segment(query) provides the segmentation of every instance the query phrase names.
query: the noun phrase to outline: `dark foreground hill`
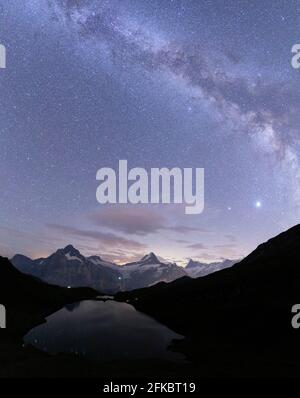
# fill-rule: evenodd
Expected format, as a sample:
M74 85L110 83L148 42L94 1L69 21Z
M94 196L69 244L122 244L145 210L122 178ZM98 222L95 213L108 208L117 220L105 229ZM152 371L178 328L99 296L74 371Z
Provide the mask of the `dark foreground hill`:
M66 289L47 285L15 270L6 259L0 258L0 303L5 304L10 314L8 320L9 329L0 331L0 376L60 376L85 377L146 376L206 377L225 376L265 376L278 377L285 376L300 377L300 329L293 329L291 322L293 315L290 310L294 304L300 303L300 226L296 226L263 244L241 262L229 268L198 279L182 278L170 283L161 283L148 288L117 294L116 300L129 302L139 310L150 315L180 334L186 336L184 340L173 343L173 349L185 353L190 361L187 365L172 364L160 361L97 363L92 363L67 355L51 356L41 353L36 350L23 349L21 337L26 331L43 321L44 317L68 303L95 296L95 291L88 289Z
M31 377L37 374L38 369L44 368L44 375L47 375L48 370L52 371L57 368L57 372L69 366L65 359L48 361L48 356L32 348L26 349L23 346L22 337L32 328L45 321L45 317L58 310L67 304L86 299L94 298L99 293L94 290L87 288L68 289L46 284L30 276L23 274L14 268L6 258L0 257L0 303L6 307L7 317L7 329L0 329L0 377L11 377L27 375Z
M0 329L0 378L32 378L45 377L49 378L66 377L78 378L91 377L99 379L104 377L108 380L117 376L131 376L168 375L181 374L185 371L189 374L191 368L181 366L165 361L154 360L148 361L143 360L139 361L126 362L122 361L107 363L89 361L70 354L49 355L29 346L24 346L22 338L31 329L44 322L46 317L55 312L67 304L89 299L93 299L101 293L89 288L79 288L69 289L47 284L34 277L23 274L13 267L7 258L0 257L0 303L6 306L7 314L7 329ZM86 327L83 323L82 328Z
M57 310L68 303L94 297L99 293L93 289L85 288L67 289L44 283L33 277L23 274L11 265L8 259L0 257L0 303L6 306L7 314L7 327L10 333L19 334L27 331L27 323L30 328L34 321L39 321L49 314ZM24 322L19 322L21 318Z
M175 331L188 336L183 343L178 343L176 348L186 353L194 362L195 366L203 376L224 375L237 376L263 375L273 376L277 375L300 376L300 330L293 329L291 323L292 316L291 309L294 304L300 303L300 224L261 245L251 254L239 263L232 267L198 279L182 278L168 284L161 283L153 287L126 293L118 293L117 299L129 302L139 310L149 314Z

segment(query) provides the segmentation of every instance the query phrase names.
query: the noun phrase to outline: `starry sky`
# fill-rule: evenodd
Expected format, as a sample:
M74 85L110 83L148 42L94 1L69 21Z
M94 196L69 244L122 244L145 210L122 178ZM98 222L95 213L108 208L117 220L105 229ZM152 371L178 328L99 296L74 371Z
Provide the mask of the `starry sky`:
M300 72L291 67L291 47L300 41L300 2L292 0L213 0L108 0L0 0L0 42L7 48L7 68L0 71L0 253L7 256L21 253L34 257L45 256L70 242L85 254L95 254L120 263L135 259L151 250L163 258L183 264L190 258L208 262L225 258L241 258L263 241L300 221L300 80ZM96 171L103 166L117 168L119 159L127 159L129 167L205 167L205 211L199 215L185 215L182 205L99 205L96 200Z

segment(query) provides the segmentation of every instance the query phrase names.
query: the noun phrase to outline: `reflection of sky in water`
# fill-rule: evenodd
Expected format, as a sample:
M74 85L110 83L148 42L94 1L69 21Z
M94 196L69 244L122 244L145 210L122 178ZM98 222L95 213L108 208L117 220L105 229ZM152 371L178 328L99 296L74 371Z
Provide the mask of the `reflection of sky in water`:
M181 336L147 316L135 310L131 305L109 301L105 302L93 301L85 301L69 305L47 318L47 322L33 329L25 336L24 341L50 353L69 352L85 356L92 359L106 360L125 359L152 358L179 360L181 355L167 350L171 340L181 338Z

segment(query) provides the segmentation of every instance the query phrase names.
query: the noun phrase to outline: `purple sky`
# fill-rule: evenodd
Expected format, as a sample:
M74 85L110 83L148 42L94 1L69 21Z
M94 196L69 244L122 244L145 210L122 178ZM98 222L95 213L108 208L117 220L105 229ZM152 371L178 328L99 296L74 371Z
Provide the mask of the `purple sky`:
M184 263L188 257L209 262L221 258L238 258L248 253L264 240L299 222L300 186L299 132L300 120L300 72L291 68L291 47L300 40L300 1L221 1L65 0L0 1L0 42L7 47L7 69L0 70L0 184L0 250L2 255L11 256L17 252L36 257L48 254L70 242L85 254L98 254L108 259L123 262L139 257L152 250L164 258ZM127 159L130 167L205 167L205 210L203 214L188 216L180 205L102 206L96 202L96 171L103 166L117 168L119 159Z

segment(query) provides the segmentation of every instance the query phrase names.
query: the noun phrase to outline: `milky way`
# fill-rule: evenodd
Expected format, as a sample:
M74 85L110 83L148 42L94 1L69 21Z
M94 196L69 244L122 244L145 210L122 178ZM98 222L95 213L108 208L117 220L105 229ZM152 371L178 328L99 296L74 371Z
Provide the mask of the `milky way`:
M291 48L299 39L299 2L265 1L250 4L240 1L137 1L55 0L22 2L15 0L8 5L2 2L0 37L8 52L8 67L0 76L1 91L0 178L6 188L2 193L0 244L2 251L10 255L20 251L36 256L49 253L55 248L71 241L85 252L103 254L112 259L135 258L148 249L156 251L166 258L183 261L189 256L207 261L225 257L241 257L261 241L298 222L300 201L299 118L299 72L291 68ZM95 171L104 166L117 167L118 159L127 159L131 167L204 167L206 171L206 208L204 214L196 217L184 217L177 207L100 208L95 201ZM138 218L143 220L143 227L137 222ZM114 214L111 223L108 214Z

